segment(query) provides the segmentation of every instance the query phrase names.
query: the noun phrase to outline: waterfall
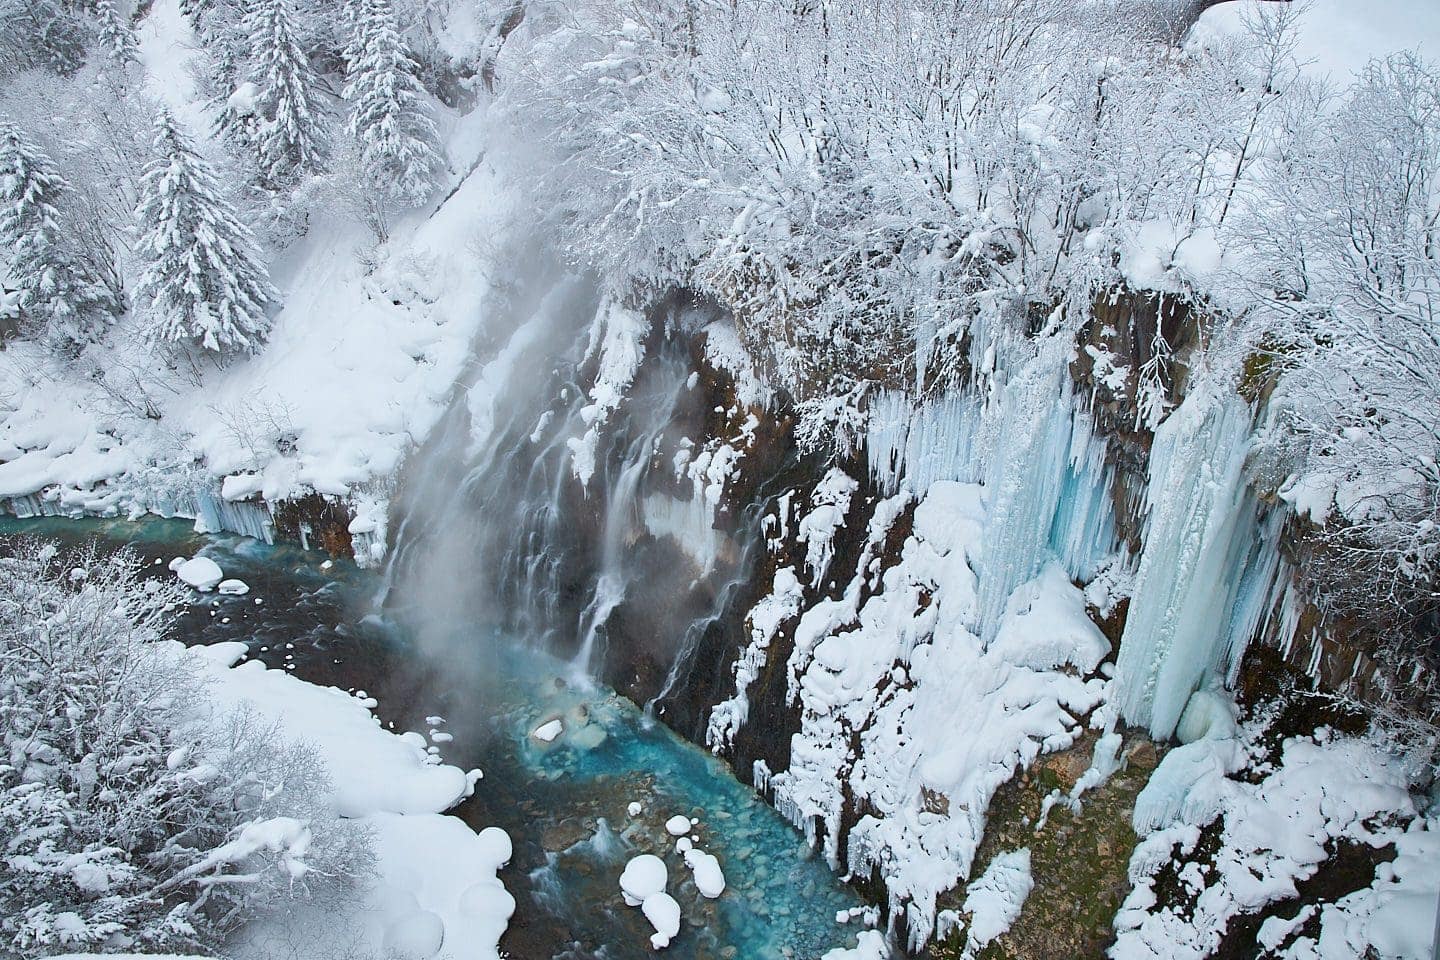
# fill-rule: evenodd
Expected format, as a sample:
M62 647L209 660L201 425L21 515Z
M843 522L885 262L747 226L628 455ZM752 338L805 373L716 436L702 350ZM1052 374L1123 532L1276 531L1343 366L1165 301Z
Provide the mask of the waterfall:
M739 413L739 438L713 436L716 412L695 370L696 337L715 317L698 310L637 314L576 284L538 297L529 309L517 308L508 329L476 347L479 357L428 445L414 457L398 501L403 514L385 574L387 611L417 620L415 634L436 645L462 643L480 625L543 648L569 662L572 683L604 679L661 715L685 693L695 652L747 583L753 544L761 541L757 509L727 513L720 494L758 421Z
M1271 602L1279 568L1277 519L1262 520L1259 507L1245 482L1244 467L1250 448L1252 417L1248 403L1232 391L1200 386L1156 429L1144 505L1148 515L1129 613L1121 643L1116 676L1118 710L1129 723L1147 726L1155 737L1171 736L1192 693L1212 676L1230 675Z

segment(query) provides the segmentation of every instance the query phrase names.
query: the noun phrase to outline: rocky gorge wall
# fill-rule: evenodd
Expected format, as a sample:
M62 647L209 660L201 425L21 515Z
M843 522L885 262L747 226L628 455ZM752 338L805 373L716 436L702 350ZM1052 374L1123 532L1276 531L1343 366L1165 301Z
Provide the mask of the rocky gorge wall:
M849 457L831 461L797 448L786 400L759 377L724 312L679 293L641 312L590 294L534 310L464 388L439 448L469 450L444 472L422 456L425 494L398 500L448 530L442 555L475 578L458 619L489 621L548 646L724 759L882 907L893 935L913 952L944 951L962 926L964 881L995 855L992 838L1031 803L1080 812L1082 793L1123 820L1168 738L1193 739L1220 722L1210 699L1243 680L1252 639L1281 654L1264 662L1302 686L1341 678L1334 664L1356 655L1336 642L1314 655L1324 631L1291 589L1293 523L1284 504L1253 489L1247 468L1256 397L1193 382L1189 361L1199 341L1196 316L1183 304L1122 292L1098 302L1082 343L1040 345L985 403L960 391L918 401L897 390L869 396L869 431ZM1052 871L1096 841L1108 850L1090 881L1117 907L1136 834L1094 815L1048 850ZM405 579L406 557L427 554L408 517L393 524L392 562ZM1351 670L1335 688L1362 689L1363 671ZM506 370L527 371L517 391Z

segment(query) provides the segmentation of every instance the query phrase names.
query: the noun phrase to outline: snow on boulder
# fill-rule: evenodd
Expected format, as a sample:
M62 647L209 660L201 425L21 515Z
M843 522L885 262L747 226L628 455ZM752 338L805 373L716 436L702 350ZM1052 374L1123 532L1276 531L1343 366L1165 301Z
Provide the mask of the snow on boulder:
M223 574L220 567L211 559L201 556L197 556L178 565L174 570L181 581L200 591L210 591L222 580Z
M687 836L683 836L676 840L675 848L677 852L684 854L692 849L694 845L692 840Z
M668 946L670 942L679 932L681 915L681 909L678 903L669 895L663 892L657 892L645 898L641 906L644 914L657 932L650 937L652 948L661 949Z
M386 956L401 960L431 960L439 953L445 938L445 926L442 918L432 912L424 910L416 910L402 916L390 924L385 931L383 944Z
M693 848L683 852L685 863L692 871L695 884L700 893L705 897L711 899L719 897L724 891L726 884L723 872L716 857L698 848Z
M660 858L650 854L641 854L631 859L622 872L619 882L626 904L633 907L642 905L647 898L663 891L668 879L668 872L664 863Z
M837 948L829 951L823 955L822 960L886 960L890 955L883 933L873 930L866 930L859 934L857 946L853 948Z
M632 817L639 816L643 809L641 803L632 801L629 804L627 808L628 815Z
M544 723L535 729L531 735L536 739L546 743L552 742L563 732L564 726L561 719L557 718Z
M250 588L247 583L241 580L232 578L223 580L219 582L217 589L220 594L237 596L247 594Z
M690 819L682 815L674 815L666 821L665 828L670 835L678 837L689 833L692 825Z

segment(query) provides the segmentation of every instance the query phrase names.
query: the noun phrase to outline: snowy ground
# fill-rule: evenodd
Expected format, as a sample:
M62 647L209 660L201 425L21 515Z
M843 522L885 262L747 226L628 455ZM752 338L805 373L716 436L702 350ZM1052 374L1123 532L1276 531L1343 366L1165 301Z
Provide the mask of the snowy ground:
M333 909L300 906L288 914L257 921L233 951L237 960L273 958L278 943L302 957L338 956L339 944L348 944L356 956L389 956L425 960L435 957L498 958L497 945L516 904L495 874L511 857L510 841L504 832L492 827L476 834L460 820L442 813L474 790L480 771L467 772L437 761L426 751L424 737L413 733L398 735L384 730L371 711L374 704L333 688L319 687L254 661L243 661L245 646L239 642L187 649L173 643L176 655L192 658L210 678L213 709L217 723L237 709L248 708L288 740L307 743L317 751L334 785L331 801L335 814L370 826L378 861L375 881L356 904L336 915Z
M1211 955L1238 917L1273 909L1256 933L1261 955L1310 960L1337 960L1364 955L1396 960L1429 959L1440 879L1440 822L1418 815L1408 790L1409 772L1384 742L1319 730L1314 736L1285 740L1278 762L1264 762L1264 722L1247 725L1237 737L1221 735L1197 740L1168 753L1135 804L1135 829L1142 838L1130 861L1130 876L1135 885L1114 921L1118 938L1110 954L1116 960L1200 958ZM1320 904L1284 905L1343 843L1377 850L1394 844L1395 859L1382 857L1371 882L1339 898L1321 898ZM1177 877L1182 894L1163 903L1157 896L1158 877L1166 871ZM1196 853L1204 829L1218 836L1213 855Z

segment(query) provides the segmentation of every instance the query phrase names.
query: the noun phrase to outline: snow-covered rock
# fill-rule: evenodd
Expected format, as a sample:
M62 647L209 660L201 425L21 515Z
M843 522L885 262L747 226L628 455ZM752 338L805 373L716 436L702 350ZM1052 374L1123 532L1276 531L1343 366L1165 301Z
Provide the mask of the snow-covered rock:
M683 850L685 863L692 871L696 887L704 897L712 899L719 897L724 891L726 884L723 872L716 857L698 848Z
M971 917L965 956L973 956L1008 929L1019 916L1024 903L1034 886L1031 870L1031 856L1028 848L997 854L979 878L969 884L963 908Z
M659 892L646 897L641 905L642 911L656 931L649 939L653 948L660 949L667 947L675 936L679 933L681 918L681 910L679 904L667 893Z
M664 890L668 879L668 871L662 859L651 854L641 854L632 858L626 865L619 879L619 884L626 904L630 906L639 906L649 897Z
M890 952L883 934L874 930L866 930L859 934L857 946L853 948L836 948L825 953L820 960L888 960Z
M248 594L250 588L248 584L241 580L232 578L221 580L217 587L217 591L223 595L234 595L236 596Z
M542 724L533 730L531 736L544 743L552 742L564 731L564 722L559 718L555 718Z
M670 835L678 837L689 833L692 825L689 818L683 815L676 815L669 818L665 824L665 829Z
M175 567L175 572L181 581L198 590L207 592L215 588L223 578L222 570L217 563L206 557L195 557Z

